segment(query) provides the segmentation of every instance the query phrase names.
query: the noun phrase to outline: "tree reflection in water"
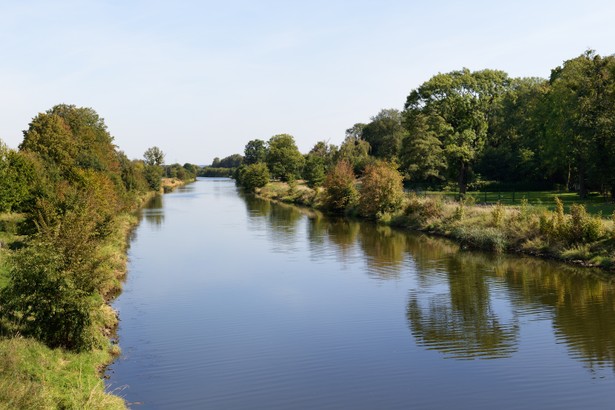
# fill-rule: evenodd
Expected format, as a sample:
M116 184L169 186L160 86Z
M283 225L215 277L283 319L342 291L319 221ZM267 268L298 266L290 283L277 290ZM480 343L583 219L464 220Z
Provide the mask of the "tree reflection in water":
M517 352L523 318L550 320L558 340L566 344L572 356L590 368L615 367L615 288L612 277L595 274L591 271L542 260L512 256L498 256L462 251L452 242L420 234L403 232L369 223L325 216L249 197L245 197L250 217L264 221L268 229L281 233L283 251L292 251L290 244L296 236L300 220L309 214L305 232L310 240L310 251L315 259L334 253L339 262L346 262L346 258L363 258L367 266L367 273L380 280L397 279L403 274L412 275L415 286L409 292L406 314L411 333L420 346L442 352L447 358L462 359L492 359L509 357ZM161 214L151 219L160 221Z
M164 222L163 195L157 195L152 198L142 210L142 214L145 219L147 223L154 227L160 229Z

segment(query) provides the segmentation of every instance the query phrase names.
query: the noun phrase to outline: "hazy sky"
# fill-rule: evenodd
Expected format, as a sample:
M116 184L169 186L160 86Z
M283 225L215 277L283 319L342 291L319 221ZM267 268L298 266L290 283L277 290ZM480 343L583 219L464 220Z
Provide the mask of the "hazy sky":
M140 158L145 149L156 144L166 153L166 162L209 164L213 158L242 152L247 141L256 138L266 140L278 133L293 134L301 151L306 153L317 140L340 144L345 130L357 122L366 122L383 108L402 108L408 93L435 74L467 67L473 70L488 68L504 70L514 77L531 76L548 77L551 69L591 48L603 55L615 54L615 1L409 1L317 1L214 1L150 0L64 1L0 0L0 138L16 149L31 118L59 103L91 107L103 117L118 146L132 158Z

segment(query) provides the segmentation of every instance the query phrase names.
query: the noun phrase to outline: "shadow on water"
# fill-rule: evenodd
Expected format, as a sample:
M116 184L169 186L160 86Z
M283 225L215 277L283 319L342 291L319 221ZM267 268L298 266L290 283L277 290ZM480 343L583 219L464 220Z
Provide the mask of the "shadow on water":
M461 251L455 243L421 234L403 232L374 224L338 218L328 218L316 212L309 212L247 196L245 199L249 217L258 223L264 223L286 240L295 235L303 215L308 214L307 233L314 259L320 258L325 251L335 247L335 256L343 261L357 252L366 261L368 274L380 280L394 280L411 271L415 278L415 285L408 293L406 315L410 331L419 346L442 353L445 358L464 360L471 359L495 359L511 357L518 349L520 329L524 318L548 318L551 322L557 341L566 345L570 355L590 369L610 367L615 368L615 287L613 278L591 270L577 268L549 261L532 258Z

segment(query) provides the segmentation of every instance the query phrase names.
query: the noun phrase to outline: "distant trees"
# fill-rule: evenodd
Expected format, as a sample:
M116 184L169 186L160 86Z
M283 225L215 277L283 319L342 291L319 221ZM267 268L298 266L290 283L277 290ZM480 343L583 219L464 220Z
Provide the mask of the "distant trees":
M240 166L243 162L244 158L239 154L233 154L231 155L226 157L222 159L217 163L215 167L224 168L236 168ZM214 166L213 163L212 166Z
M413 187L457 189L462 195L468 190L493 184L514 189L548 188L557 184L568 189L575 189L584 197L590 189L610 194L615 201L615 55L603 57L590 50L554 69L549 80L538 78L511 78L503 71L486 69L478 71L463 69L435 75L408 94L402 113L394 109L383 109L366 123L357 123L347 130L339 149L323 141L318 142L302 160L291 135L284 134L273 136L267 143L257 139L249 141L244 150L246 164L266 162L272 178L287 181L302 177L313 187L326 183L323 178L341 161L345 161L360 178L368 168L379 160L398 165L406 183Z
M303 177L311 188L319 186L324 182L325 176L329 169L334 165L338 155L338 149L334 144L329 144L325 141L318 141L305 157L305 162L303 170Z
M377 115L371 118L371 122L363 127L362 132L362 138L369 143L371 149L370 154L375 157L387 160L395 160L398 158L403 138L404 138L408 131L402 126L402 117L400 112L395 109L386 109L380 111Z
M160 166L164 165L164 153L158 146L154 146L147 149L144 153L144 157L146 165Z
M338 157L341 160L345 160L351 164L355 172L361 172L365 166L369 161L370 145L367 141L363 139L363 132L366 125L361 123L356 123L350 128L346 130L346 135L344 140L340 147Z
M150 189L157 191L161 189L161 179L164 174L164 154L162 150L156 146L154 146L147 149L144 153L145 164L144 175Z
M266 142L259 139L255 139L248 142L245 147L244 152L244 164L248 165L265 162L267 154L267 149Z

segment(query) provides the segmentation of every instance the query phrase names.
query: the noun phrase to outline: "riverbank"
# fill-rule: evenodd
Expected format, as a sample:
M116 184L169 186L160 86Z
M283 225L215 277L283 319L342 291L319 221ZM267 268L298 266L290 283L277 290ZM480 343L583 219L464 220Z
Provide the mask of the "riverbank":
M120 350L113 337L119 319L109 303L120 293L127 266L127 251L132 230L138 225L139 219L135 212L116 215L110 233L98 247L94 257L102 262L105 280L100 286L100 294L95 302L99 308L93 313L95 348L80 352L73 352L58 348L52 349L39 341L6 332L7 336L0 338L0 408L20 409L43 408L82 409L126 409L126 404L121 397L121 390L106 391L103 376L104 369L118 357ZM0 288L6 286L10 269L10 260L13 248L18 249L27 238L16 234L16 227L24 217L4 214L1 220L6 222L0 228L3 246L0 250ZM133 210L139 209L157 193L150 192L135 198Z
M176 178L162 178L161 183L161 193L167 193L171 192L177 188L178 187L186 185L188 183L194 182L197 179L180 180L182 179Z
M565 213L562 203L556 200L556 211L550 211L542 207L535 207L523 201L520 206L486 205L475 204L472 200L458 202L439 197L412 196L406 195L398 212L380 215L379 223L441 236L458 241L464 248L484 250L499 253L518 253L553 259L584 266L615 270L615 218L608 219L589 215L581 205L572 205L569 213ZM322 188L312 189L301 183L289 185L281 182L272 182L257 191L258 196L266 199L323 209L324 192ZM357 208L349 208L346 215L358 217Z

